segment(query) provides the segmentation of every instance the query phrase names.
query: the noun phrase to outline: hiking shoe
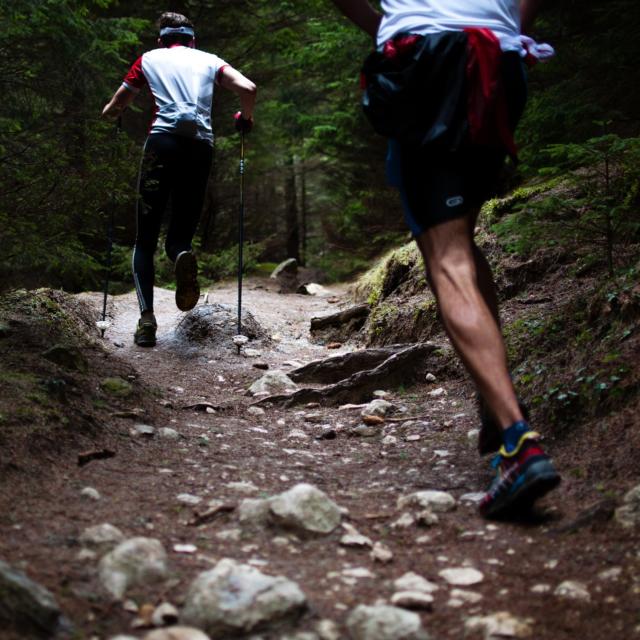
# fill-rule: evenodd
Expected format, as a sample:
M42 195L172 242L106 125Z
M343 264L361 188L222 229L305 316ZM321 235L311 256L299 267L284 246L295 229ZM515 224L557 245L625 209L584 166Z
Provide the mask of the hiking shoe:
M198 271L197 262L194 254L190 251L183 251L178 255L175 263L176 289L175 297L177 307L182 311L188 311L194 308L199 300L200 290L197 278Z
M481 456L490 453L498 451L502 444L502 431L489 410L483 398L478 394L477 398L479 406L479 415L481 426L478 441L478 449ZM524 417L525 422L529 420L529 412L527 407L521 402L519 402L519 407Z
M144 347L151 347L156 345L156 336L157 324L150 322L145 322L139 321L134 336L134 343L139 346Z
M497 474L479 506L480 514L487 518L498 518L529 510L535 501L556 487L560 482L560 477L549 458L538 444L539 434L532 431L526 431L521 436L515 448L509 454L503 445L491 465L497 469Z

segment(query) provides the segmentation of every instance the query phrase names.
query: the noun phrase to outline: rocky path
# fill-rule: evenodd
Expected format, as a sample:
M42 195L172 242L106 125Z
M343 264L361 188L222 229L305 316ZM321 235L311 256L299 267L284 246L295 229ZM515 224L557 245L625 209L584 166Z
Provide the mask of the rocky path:
M476 515L476 501L490 476L486 462L479 461L474 447L475 414L472 390L464 380L434 376L411 388L379 388L366 407L332 407L314 404L284 409L255 403L246 390L268 370L290 371L300 365L337 353L308 341L309 318L331 312L346 299L340 288L329 298L278 294L256 280L249 285L244 301L264 333L240 356L229 339L195 344L185 342L171 291L158 290L159 344L147 351L130 344L137 313L134 295L121 296L113 302L114 324L106 335L109 357L123 360L132 370L128 383L146 390L140 407L124 398L114 406L111 427L98 445L116 454L78 467L74 461L11 495L11 517L2 518L0 556L50 590L71 625L59 637L104 639L145 638L155 640L246 637L285 640L390 640L432 638L530 638L554 640L640 637L640 547L634 532L615 523L606 501L593 503L591 490L572 474L571 453L560 443L549 443L566 480L527 523L491 523ZM236 289L224 286L209 292L209 302L234 305ZM233 308L222 309L219 332L233 334ZM0 595L6 592L7 568L0 565ZM162 629L178 621L192 630Z

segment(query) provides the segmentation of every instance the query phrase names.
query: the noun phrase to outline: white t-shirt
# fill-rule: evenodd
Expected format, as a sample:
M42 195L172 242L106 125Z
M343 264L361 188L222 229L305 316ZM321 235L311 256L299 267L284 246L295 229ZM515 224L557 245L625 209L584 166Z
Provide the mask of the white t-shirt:
M378 47L398 33L407 32L423 35L438 33L444 31L458 31L468 27L490 28L499 40L503 51L517 51L524 55L524 49L520 40L520 13L518 0L382 0L381 4L384 14L377 36Z
M185 46L174 45L170 47L155 49L144 54L135 62L124 79L124 86L136 93L147 83L155 101L156 113L149 133L173 133L212 142L211 112L215 81L218 74L227 64L218 56Z

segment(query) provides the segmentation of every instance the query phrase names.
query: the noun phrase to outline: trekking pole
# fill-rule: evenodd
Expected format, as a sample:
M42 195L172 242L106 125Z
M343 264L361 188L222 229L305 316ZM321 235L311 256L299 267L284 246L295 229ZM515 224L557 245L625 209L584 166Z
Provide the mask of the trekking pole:
M104 338L105 331L111 325L110 321L106 320L106 314L108 293L112 260L113 239L115 220L115 198L112 196L111 209L108 220L107 231L107 251L106 272L104 286L102 315L101 320L96 322L96 326L101 332L101 337ZM122 116L118 116L114 130L114 142L116 142L121 131L122 125ZM112 156L114 161L116 157L116 150L114 145L114 150Z
M237 330L238 335L242 334L241 314L242 294L243 268L243 255L244 233L244 131L241 132L240 159L239 167L240 177L240 194L239 217L239 232L238 241L239 245L238 260L238 307Z
M233 340L238 349L238 353L240 353L241 348L249 339L242 334L242 295L243 273L243 255L244 233L244 163L245 132L241 129L240 134L240 160L239 164L240 182L239 224L238 239L238 299L237 322L237 334Z

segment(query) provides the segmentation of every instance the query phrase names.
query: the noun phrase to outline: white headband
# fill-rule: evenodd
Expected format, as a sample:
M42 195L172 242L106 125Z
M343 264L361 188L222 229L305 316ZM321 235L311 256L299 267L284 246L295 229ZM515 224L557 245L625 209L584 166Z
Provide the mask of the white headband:
M195 35L193 28L184 26L178 27L165 27L160 30L160 38L168 35L187 35L193 38Z

